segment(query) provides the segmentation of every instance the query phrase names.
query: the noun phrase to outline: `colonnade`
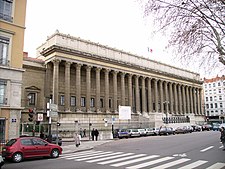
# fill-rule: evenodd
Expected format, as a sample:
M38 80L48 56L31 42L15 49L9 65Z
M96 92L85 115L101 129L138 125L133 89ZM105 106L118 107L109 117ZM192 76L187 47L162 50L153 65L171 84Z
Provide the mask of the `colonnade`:
M70 111L70 82L71 78L75 78L76 92L76 112L82 111L80 99L81 101L81 68L85 68L86 72L85 82L86 81L85 97L86 102L85 107L86 112L91 112L90 102L91 98L91 86L93 83L91 80L91 71L94 71L96 80L94 82L96 87L95 92L95 112L118 112L118 105L125 106L132 106L132 112L135 113L146 115L153 112L160 112L175 115L184 115L192 113L199 115L203 115L202 106L202 87L195 85L189 85L188 81L176 79L176 81L170 81L168 77L162 78L157 77L157 74L152 77L134 73L136 71L128 72L120 70L114 70L110 68L94 66L75 62L63 61L65 64L65 92L64 90L65 98L65 111ZM53 101L55 104L59 104L59 68L61 60L56 59L52 61L53 65L52 82L52 89ZM75 77L71 77L71 66L75 66L75 70L76 72ZM104 95L102 95L101 85L101 81L104 81ZM104 105L102 108L99 101L102 97L104 101ZM112 77L112 89L110 86L109 77ZM113 90L113 94L110 95L109 91ZM101 73L104 73L104 78L101 77ZM120 81L120 85L118 88L118 81ZM112 102L110 102L110 97Z

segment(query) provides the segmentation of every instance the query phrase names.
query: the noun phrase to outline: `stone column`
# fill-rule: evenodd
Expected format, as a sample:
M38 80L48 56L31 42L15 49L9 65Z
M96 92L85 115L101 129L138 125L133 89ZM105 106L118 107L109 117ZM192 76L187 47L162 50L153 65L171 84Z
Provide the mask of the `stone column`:
M194 109L194 113L196 116L197 112L196 99L196 88L194 86L193 90L193 94L194 98L193 96L194 101L193 105Z
M117 74L118 72L117 71L113 71L113 110L115 113L118 112L117 101Z
M175 107L174 105L175 109L175 114L178 114L178 100L177 91L177 87L178 87L176 83L174 83L174 103Z
M172 82L170 82L169 85L169 95L170 109L170 113L173 114L173 106L174 102L173 95L172 86Z
M129 106L131 106L131 111L133 111L133 107L132 98L133 97L132 94L132 74L129 74L128 77L128 98Z
M194 106L193 101L194 103L193 99L194 95L193 94L193 89L194 88L190 87L190 103L191 113L194 113Z
M168 84L165 80L164 86L165 90L164 88L165 94L165 111L168 116L168 107L170 103L169 101L168 94L168 85L167 87Z
M70 111L70 70L71 62L66 62L65 65L65 111Z
M100 112L100 72L101 68L97 67L96 70L96 100L95 104L96 112Z
M136 100L135 98L136 104L136 113L140 114L140 100L139 85L139 75L136 75L135 78L135 92L136 98L135 96Z
M187 108L187 112L189 115L190 111L190 101L189 88L190 87L186 86L186 94Z
M109 71L111 70L107 69L106 69L104 70L105 74L105 109L106 113L110 112L109 107Z
M160 97L160 109L163 114L164 111L164 103L163 90L163 83L160 79L159 83Z
M182 88L182 92L183 100L182 98L183 102L183 114L184 114L188 113L186 111L186 101L185 97L186 99L185 90L185 86L183 84Z
M59 65L60 61L59 59L55 59L54 61L53 59L53 66L54 64L53 71L53 103L58 105L58 91L59 85L58 87L59 81Z
M152 113L153 112L152 107L152 95L151 82L151 78L148 78L147 80L148 84L147 82L148 86L148 109L149 113Z
M142 77L142 114L145 116L147 116L147 114L146 111L147 113L146 108L146 96L145 83L145 77Z
M86 111L88 112L92 111L90 109L90 103L91 95L90 97L91 85L91 69L92 67L88 65L87 67L86 65Z
M200 113L199 114L203 115L203 113L202 106L203 108L202 103L202 89L199 89L199 95L200 103L199 101L200 107Z
M181 86L182 85L178 84L178 90L179 104L179 114L182 114L182 97L181 90Z
M125 73L123 72L121 72L120 76L121 74L121 105L124 106L125 106Z
M154 89L155 103L155 112L158 112L159 111L158 102L158 89L157 85L158 79L155 79L154 82Z
M200 93L199 88L196 89L197 99L197 114L200 115Z
M81 66L83 66L79 63L77 63L76 66L76 111L79 112L81 111Z

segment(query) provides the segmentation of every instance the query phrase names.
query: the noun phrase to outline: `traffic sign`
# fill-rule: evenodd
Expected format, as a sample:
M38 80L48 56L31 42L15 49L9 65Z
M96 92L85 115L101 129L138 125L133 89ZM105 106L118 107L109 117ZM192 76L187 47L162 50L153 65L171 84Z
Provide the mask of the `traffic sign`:
M38 114L37 119L37 121L43 121L43 114Z
M49 109L50 107L51 111L58 111L58 105L56 104L50 104Z
M58 112L56 111L50 111L50 117L58 117Z

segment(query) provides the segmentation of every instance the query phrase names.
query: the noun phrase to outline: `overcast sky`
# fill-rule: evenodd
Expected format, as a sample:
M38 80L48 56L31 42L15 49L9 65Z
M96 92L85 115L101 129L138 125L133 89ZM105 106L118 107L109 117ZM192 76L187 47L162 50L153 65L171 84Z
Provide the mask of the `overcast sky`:
M147 21L143 16L143 12L141 9L139 4L134 0L66 0L62 1L58 0L27 0L26 27L25 34L24 51L28 53L30 57L36 57L36 48L46 41L47 37L53 34L57 29L61 33L67 34L87 40L88 40L105 45L129 52L168 64L180 67L180 65L172 60L173 57L170 51L165 49L166 43L166 37L160 36L152 37L153 26L151 23L151 17ZM197 72L199 70L193 69L193 65L189 70ZM148 52L148 48L153 50L152 52Z

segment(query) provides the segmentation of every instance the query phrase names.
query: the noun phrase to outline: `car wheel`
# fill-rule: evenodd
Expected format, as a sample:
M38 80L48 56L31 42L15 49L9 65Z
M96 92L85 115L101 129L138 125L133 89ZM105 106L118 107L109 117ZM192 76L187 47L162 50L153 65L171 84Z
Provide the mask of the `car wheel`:
M59 146L63 146L62 145L61 141L60 143L58 143Z
M12 157L12 160L13 162L18 163L22 161L23 157L22 153L17 153L19 152L15 153Z
M51 157L53 158L57 158L59 155L59 150L57 149L53 149L51 153Z

